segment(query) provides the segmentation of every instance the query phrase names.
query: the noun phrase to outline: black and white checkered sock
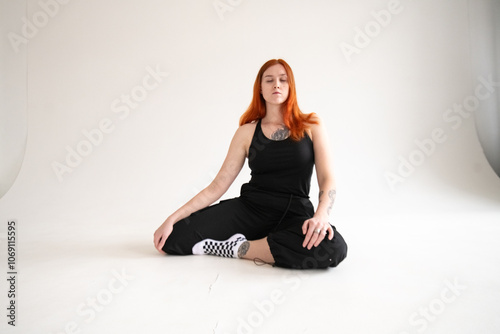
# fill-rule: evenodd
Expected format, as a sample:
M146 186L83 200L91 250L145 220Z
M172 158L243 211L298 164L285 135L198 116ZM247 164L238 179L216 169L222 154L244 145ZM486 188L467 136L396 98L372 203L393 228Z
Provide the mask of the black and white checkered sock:
M196 255L205 255L203 254L225 257L237 258L238 256L237 252L241 244L247 240L244 235L240 234L236 234L224 241L218 241L210 239L205 239L201 241L194 245L192 249L192 253Z

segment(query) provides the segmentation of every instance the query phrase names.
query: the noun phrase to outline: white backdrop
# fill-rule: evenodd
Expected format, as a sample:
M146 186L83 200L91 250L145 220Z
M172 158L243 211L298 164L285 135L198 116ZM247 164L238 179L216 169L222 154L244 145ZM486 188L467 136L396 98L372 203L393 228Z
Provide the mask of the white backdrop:
M3 201L22 195L25 199L51 198L68 191L78 193L79 203L100 203L112 197L116 204L130 200L166 214L194 193L191 188L201 189L218 170L240 115L249 104L253 81L260 64L271 58L283 58L291 64L297 78L299 104L305 112L317 112L325 119L332 141L339 192L339 206L357 207L356 199L365 205L379 207L386 198L409 191L414 187L453 187L469 192L489 193L492 174L479 149L472 118L453 119L445 112L474 93L477 83L470 69L467 12L466 1L411 1L329 2L325 1L259 2L233 1L233 7L210 1L104 1L28 2L28 21L13 20L7 31L21 38L10 37L11 50L28 51L28 87L29 139L22 172L16 185ZM386 181L387 173L397 174L402 158L408 159L418 148L415 142L431 138L435 128L442 128L441 143L426 156L416 153L413 160L418 165L410 176ZM97 133L91 146L83 133L98 128L103 120L110 127L101 140ZM79 149L88 156L73 159L73 168L65 162L69 151ZM20 42L24 32L30 32L30 24L36 33ZM64 194L69 206L77 204ZM147 79L155 71L158 78ZM237 195L237 186L230 192Z
M0 42L0 139L0 197L4 195L13 184L22 164L26 144L27 128L27 87L26 83L27 75L27 53L26 49L16 49L16 51L12 48L7 35L11 28L19 24L19 18L26 10L26 5L23 0L15 2L2 2L0 6L0 31L3 37ZM12 15L15 13L19 15Z
M26 80L17 79L20 86L25 82L27 99L21 94L11 101L2 91L2 122L17 118L8 112L21 113L27 104L26 149L20 173L9 191L0 200L0 221L18 220L23 243L51 237L56 230L71 239L86 236L89 243L101 227L114 228L118 239L121 231L139 231L150 235L170 213L209 183L220 167L239 118L250 102L253 82L260 66L270 58L284 58L291 66L296 77L299 105L304 112L317 112L326 122L333 149L338 193L334 211L335 225L353 235L360 232L356 226L342 226L345 217L360 216L377 221L377 215L463 212L499 212L500 182L483 155L474 127L475 102L484 103L498 91L496 74L478 76L472 71L467 0L364 0L360 1L296 0L197 0L173 1L151 0L27 0L26 12L11 1L1 1L1 13L11 18L1 26L3 59L28 59L16 62L16 67L2 67L2 80L15 76L26 65ZM250 179L247 166L225 197L238 196L240 185ZM22 138L1 143L4 151L24 150ZM310 197L316 203L317 189L315 183ZM467 109L459 114L457 106Z

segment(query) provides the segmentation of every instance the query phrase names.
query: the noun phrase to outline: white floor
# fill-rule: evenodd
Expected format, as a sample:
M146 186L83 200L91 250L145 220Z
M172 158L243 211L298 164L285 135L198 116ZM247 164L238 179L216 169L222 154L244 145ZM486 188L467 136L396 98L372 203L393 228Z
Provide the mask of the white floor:
M287 333L422 333L500 333L500 203L498 196L490 198L443 190L439 195L444 204L456 205L456 210L420 210L426 204L414 200L401 209L387 212L344 212L340 203L335 223L349 244L348 258L336 268L324 271L296 271L257 265L248 261L205 256L175 257L158 255L152 245L152 237L157 221L138 221L136 216L125 217L119 212L107 212L101 219L95 218L104 213L100 208L88 208L85 214L54 205L30 206L20 200L2 199L10 203L19 203L10 209L17 214L18 230L18 269L17 327L6 326L5 306L0 327L1 333ZM5 247L2 246L2 272L7 273ZM2 279L2 302L6 305L6 283ZM5 241L6 223L2 230L2 245ZM122 208L129 213L135 208ZM42 204L55 199L41 200Z
M419 333L458 334L500 334L500 179L490 169L477 139L473 117L468 112L478 91L478 75L471 65L470 1L238 1L217 1L232 4L222 18L211 4L216 1L159 1L67 1L31 0L1 2L2 71L6 73L3 108L16 116L2 118L12 134L24 138L15 126L27 127L26 153L17 180L0 202L0 333L32 334L169 333L209 334L258 333L412 334ZM251 85L261 61L284 56L294 69L301 108L306 112L318 112L327 124L332 144L338 193L331 220L349 244L348 258L336 268L322 271L291 271L238 260L204 256L172 257L159 255L153 247L153 232L171 212L205 185L220 167L239 117L250 101ZM16 327L8 326L7 237L7 223L14 218L17 224L16 265ZM346 58L345 48L361 38L356 29L370 29L387 9L397 13L366 46ZM413 160L413 174L404 166L406 177L393 194L383 175L400 170L401 158ZM18 54L12 46L11 33L23 34L32 20L40 24L27 45L20 41ZM71 172L56 172L53 163L67 163ZM59 3L57 16L44 14ZM75 149L86 153L79 160L72 154ZM497 101L497 91L482 106ZM131 95L137 108L124 101ZM311 189L311 198L317 198L318 189ZM154 70L158 86L149 78ZM248 168L241 178L248 181ZM3 135L15 144L17 139Z

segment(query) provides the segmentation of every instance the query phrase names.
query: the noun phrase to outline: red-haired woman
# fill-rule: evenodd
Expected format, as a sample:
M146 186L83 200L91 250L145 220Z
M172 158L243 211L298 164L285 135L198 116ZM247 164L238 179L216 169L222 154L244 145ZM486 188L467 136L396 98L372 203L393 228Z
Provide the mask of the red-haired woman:
M253 98L248 110L241 116L240 125L232 140L225 160L215 179L204 189L171 215L154 233L154 244L158 251L177 255L206 254L262 261L280 267L303 269L335 267L347 256L347 246L343 238L329 222L329 215L335 199L336 192L326 131L317 115L302 113L298 107L293 73L289 65L282 59L273 59L265 63L259 71L254 85ZM227 190L240 172L247 158L251 172L251 180L242 186L240 197L222 201L212 206ZM310 183L314 165L319 187L319 202L316 212L309 198Z

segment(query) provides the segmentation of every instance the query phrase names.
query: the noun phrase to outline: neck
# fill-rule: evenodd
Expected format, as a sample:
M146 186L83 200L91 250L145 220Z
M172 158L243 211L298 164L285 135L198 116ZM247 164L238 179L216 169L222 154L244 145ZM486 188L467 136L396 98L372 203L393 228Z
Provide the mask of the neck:
M266 104L266 114L264 118L263 117L264 122L269 123L273 123L282 124L283 120L282 105Z

